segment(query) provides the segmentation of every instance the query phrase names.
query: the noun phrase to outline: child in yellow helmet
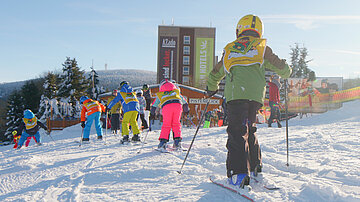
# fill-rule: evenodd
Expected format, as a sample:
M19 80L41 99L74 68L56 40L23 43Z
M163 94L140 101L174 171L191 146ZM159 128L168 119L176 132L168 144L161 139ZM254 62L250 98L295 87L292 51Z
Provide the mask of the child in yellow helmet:
M256 135L256 114L258 109L263 105L266 88L265 73L265 68L275 72L283 78L289 77L291 73L291 68L281 59L273 53L271 48L266 45L266 39L262 38L263 32L263 24L259 17L254 15L246 15L240 19L236 27L236 40L226 45L224 51L221 61L216 65L208 77L207 86L207 96L210 97L216 93L221 79L225 78L225 84L224 95L226 100L228 124L228 138L226 146L228 150L226 163L228 180L230 184L242 187L250 182L250 172L256 173L261 171L262 166L260 149Z

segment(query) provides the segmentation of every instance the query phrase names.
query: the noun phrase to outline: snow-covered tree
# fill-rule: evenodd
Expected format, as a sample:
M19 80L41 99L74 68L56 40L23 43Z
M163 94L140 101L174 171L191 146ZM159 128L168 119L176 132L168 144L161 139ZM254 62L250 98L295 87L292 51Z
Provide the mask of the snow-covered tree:
M6 117L6 125L7 129L5 135L8 139L12 140L13 138L11 132L15 130L19 125L21 122L23 117L24 105L24 100L20 92L18 91L14 91L10 96L8 100L8 103Z
M51 72L48 72L44 79L45 79L43 86L44 92L43 90L43 95L41 96L39 112L40 121L44 121L49 117L54 116L52 117L57 117L61 116L58 109L56 98L57 98L58 88L58 75L55 74Z
M295 43L295 47L291 47L290 57L291 55L290 62L292 67L292 71L291 78L306 78L315 77L315 72L308 68L308 63L312 60L307 60L308 52L307 48L305 47L299 47L299 44Z
M97 100L99 95L100 94L105 92L105 90L104 88L99 86L99 81L98 76L99 78L98 74L92 66L88 77L89 85L88 90L87 88L87 93L90 97L92 99Z
M88 83L84 75L85 74L78 66L76 59L71 59L68 56L63 65L63 72L60 76L61 82L59 85L59 91L58 96L62 98L58 101L69 104L70 110L65 110L66 114L63 115L75 118L80 116L80 109L78 101L82 95L84 95L86 90L88 86Z

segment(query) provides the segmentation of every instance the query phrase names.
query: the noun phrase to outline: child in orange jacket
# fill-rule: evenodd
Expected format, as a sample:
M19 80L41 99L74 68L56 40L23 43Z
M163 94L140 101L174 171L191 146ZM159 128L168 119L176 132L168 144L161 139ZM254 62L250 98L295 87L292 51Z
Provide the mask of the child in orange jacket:
M102 135L103 133L100 122L101 112L105 112L105 106L100 103L89 98L85 96L80 97L80 102L83 106L81 112L81 125L84 129L83 137L82 141L84 142L88 142L89 140L90 131L91 127L93 121L95 121L95 126L97 134L97 139L102 139ZM87 119L86 117L87 114Z

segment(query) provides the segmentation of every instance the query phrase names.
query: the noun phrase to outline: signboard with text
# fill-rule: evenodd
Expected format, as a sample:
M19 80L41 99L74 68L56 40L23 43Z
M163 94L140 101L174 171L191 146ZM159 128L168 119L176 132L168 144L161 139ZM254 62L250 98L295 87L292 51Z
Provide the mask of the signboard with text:
M202 98L189 98L189 104L206 104L208 101L208 99ZM220 105L220 99L211 99L209 103L209 104L213 104Z
M212 38L196 38L196 56L195 77L195 86L193 87L196 87L200 89L205 89L207 80L209 74L213 68L214 56L214 39Z
M176 79L175 77L177 69L177 61L176 63L177 55L177 37L168 37L160 36L159 45L160 48L159 53L159 60L158 75L159 81L162 81L163 79L167 79L171 80Z

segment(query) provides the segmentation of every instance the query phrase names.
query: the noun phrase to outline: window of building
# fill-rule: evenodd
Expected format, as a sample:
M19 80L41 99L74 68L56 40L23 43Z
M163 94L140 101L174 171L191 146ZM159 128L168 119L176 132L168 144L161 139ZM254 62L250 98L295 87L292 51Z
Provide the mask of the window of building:
M189 75L189 66L183 66L183 75Z
M184 46L183 49L183 54L186 55L190 55L190 46Z
M190 36L184 36L184 44L190 44Z
M189 77L187 76L183 76L183 80L182 78L183 82L183 84L188 85L189 85Z
M189 65L190 63L190 56L183 56L183 64L185 65Z

